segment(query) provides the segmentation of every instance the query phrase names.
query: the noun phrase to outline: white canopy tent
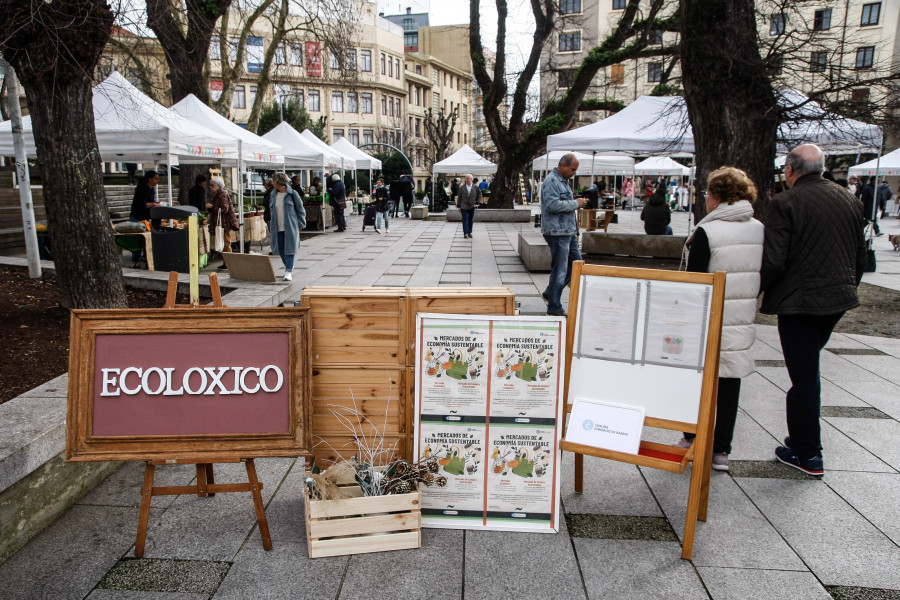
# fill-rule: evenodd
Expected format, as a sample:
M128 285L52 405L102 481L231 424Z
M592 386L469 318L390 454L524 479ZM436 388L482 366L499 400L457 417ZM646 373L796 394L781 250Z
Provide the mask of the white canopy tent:
M171 165L181 163L237 163L239 151L237 139L202 126L164 107L142 93L116 71L93 89L93 108L96 132L101 159L107 162L125 162L151 160L155 162L165 161L169 169L168 201L172 204ZM0 123L0 155L9 156L14 155L10 122ZM26 142L26 152L29 157L37 156L29 116L22 119Z
M306 129L300 134L311 146L319 149L330 157L330 162L336 163L338 168L342 170L349 169L356 170L356 163L355 159L337 149L330 146L320 139L308 129Z
M247 167L265 167L269 168L284 167L284 147L267 140L241 127L218 113L193 95L189 95L168 109L183 117L219 133L237 138L239 151L238 182ZM244 252L244 213L243 198L239 198L239 244L240 252ZM236 193L243 194L243 185L237 184Z
M331 147L356 160L356 169L369 170L369 182L370 188L372 183L372 173L373 169L382 169L382 162L378 159L373 157L355 146L345 138L342 137L333 143ZM354 170L354 183L356 183L356 174Z
M282 122L261 137L266 140L281 145L284 149L286 167L306 169L322 168L323 172L330 168L339 168L340 163L335 154L330 152L327 153L309 143L299 132L286 122Z
M848 176L900 176L900 148L883 156L879 159L875 159L850 167L848 171Z
M575 152L574 153L579 162L579 166L576 175L582 176L597 175L617 175L630 174L636 164L632 157L624 155L597 155ZM533 161L532 170L537 171L548 171L556 167L560 159L568 152L559 150L550 152L538 158Z
M431 198L435 196L434 190L437 185L437 173L470 173L474 175L479 174L494 174L497 170L497 165L481 156L467 144L465 144L453 154L445 159L434 164L433 168Z
M692 170L668 157L658 156L654 156L634 165L634 173L637 175L652 175L675 176L690 176Z

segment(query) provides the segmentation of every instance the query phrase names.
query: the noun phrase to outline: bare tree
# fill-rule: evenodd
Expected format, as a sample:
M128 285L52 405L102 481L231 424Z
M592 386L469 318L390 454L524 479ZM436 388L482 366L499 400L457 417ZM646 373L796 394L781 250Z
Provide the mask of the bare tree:
M93 115L92 92L93 73L109 36L115 18L106 0L69 0L65 2L47 2L43 0L0 0L0 51L17 72L26 94L43 182L43 194L63 306L71 308L114 308L126 306L126 297L107 208Z
M547 135L565 130L572 125L579 110L617 110L622 103L584 97L599 69L633 58L668 55L676 51L671 47L649 45L649 33L655 30L671 30L677 26L677 18L658 19L664 0L653 0L646 17L639 18L640 0L628 0L616 27L599 45L590 50L575 71L570 85L561 98L545 105L537 122L528 124L528 90L537 71L542 50L553 33L557 18L556 3L552 0L530 0L535 23L532 44L524 67L513 82L513 91L509 93L506 64L507 26L508 11L507 0L495 0L498 14L497 38L492 74L488 69L487 55L482 45L479 0L470 0L470 47L475 78L483 94L485 119L488 131L497 149L499 164L493 180L489 207L512 208L518 186L518 175L545 145ZM504 123L501 108L507 102L508 118Z
M452 143L458 114L457 110L445 114L443 107L436 113L429 107L423 120L425 139L428 145L425 156L425 167L430 173L434 164L447 158L449 149Z

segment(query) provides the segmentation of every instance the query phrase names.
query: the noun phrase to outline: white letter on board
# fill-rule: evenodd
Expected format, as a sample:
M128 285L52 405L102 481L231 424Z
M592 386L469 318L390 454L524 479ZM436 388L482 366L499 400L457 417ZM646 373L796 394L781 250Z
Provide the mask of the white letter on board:
M109 385L116 386L117 384L117 379L115 376L109 377L109 373L119 374L120 370L115 368L108 369L101 369L103 376L103 380L101 396L119 396L121 391L116 387L114 392L109 389Z
M140 392L141 390L140 386L133 388L126 387L126 379L129 374L133 372L139 377L142 377L142 368L129 367L123 370L120 379L120 387L123 392L128 395L134 395Z
M241 394L240 387L240 377L243 367L230 367L234 372L234 389L229 393L234 394Z
M196 367L188 369L183 378L183 388L187 394L194 395L201 394L205 388L207 383L207 376L203 369ZM201 376L202 380L200 387L196 390L190 389L190 376L196 372Z
M221 381L222 376L231 368L227 367L218 367L218 374L215 367L207 367L203 369L209 374L211 378L209 386L204 393L204 395L215 395L214 387L218 387L221 391L222 395L232 394L224 386Z
M166 386L163 395L168 396L183 395L183 387L176 390L172 390L172 374L175 370L175 368L164 368L166 375Z
M253 367L245 369L241 374L240 377L240 383L241 387L244 392L249 394L253 394L258 392L260 388L260 384L258 382L254 388L248 389L245 382L245 376L250 372L255 372L258 378L259 377L260 369L258 368Z
M166 383L166 379L163 370L157 367L151 367L145 371L141 379L143 391L148 395L157 395L161 394L165 387ZM160 380L158 388L154 391L150 391L149 386L148 388L149 376L154 372L158 374Z
M282 371L276 365L269 365L262 369L260 376L260 384L263 390L270 393L279 391L283 384L283 379L284 379ZM276 385L270 390L266 385L266 373L272 369L277 375Z

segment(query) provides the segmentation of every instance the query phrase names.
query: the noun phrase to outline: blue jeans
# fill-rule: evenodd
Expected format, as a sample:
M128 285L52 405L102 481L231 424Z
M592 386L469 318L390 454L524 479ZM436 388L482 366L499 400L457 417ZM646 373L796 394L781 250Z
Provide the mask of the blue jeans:
M463 231L464 235L470 235L472 231L474 219L474 215L475 209L473 208L471 209L460 209L460 215L461 213Z
M385 227L386 230L389 229L389 211L385 211L381 212L376 212L376 223L375 228L380 230L381 226L381 220L383 215Z
M277 235L278 237L278 252L283 262L286 272L290 272L293 270L295 254L285 254L285 232L279 231Z
M828 315L791 314L778 316L778 329L785 362L792 384L786 395L787 426L792 448L800 459L804 460L820 455L822 451L820 421L821 393L820 370L820 354L843 313Z
M550 278L548 286L545 291L548 298L548 313L562 311L561 296L563 288L570 283L572 271L572 262L582 258L579 250L577 236L573 235L567 236L552 236L544 234L544 238L548 243L552 257Z

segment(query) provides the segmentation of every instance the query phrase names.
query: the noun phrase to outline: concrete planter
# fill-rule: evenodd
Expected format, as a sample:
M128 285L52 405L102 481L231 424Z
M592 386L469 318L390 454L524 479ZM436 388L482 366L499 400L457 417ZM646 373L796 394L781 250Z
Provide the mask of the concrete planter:
M672 258L680 258L684 244L687 236L648 235L644 234L624 234L597 232L587 232L582 235L582 253L586 255L621 255L641 257Z
M530 208L499 209L477 208L474 214L474 222L521 222L526 223L531 221L531 212ZM449 222L461 222L461 215L457 207L448 207L446 213L446 220Z

